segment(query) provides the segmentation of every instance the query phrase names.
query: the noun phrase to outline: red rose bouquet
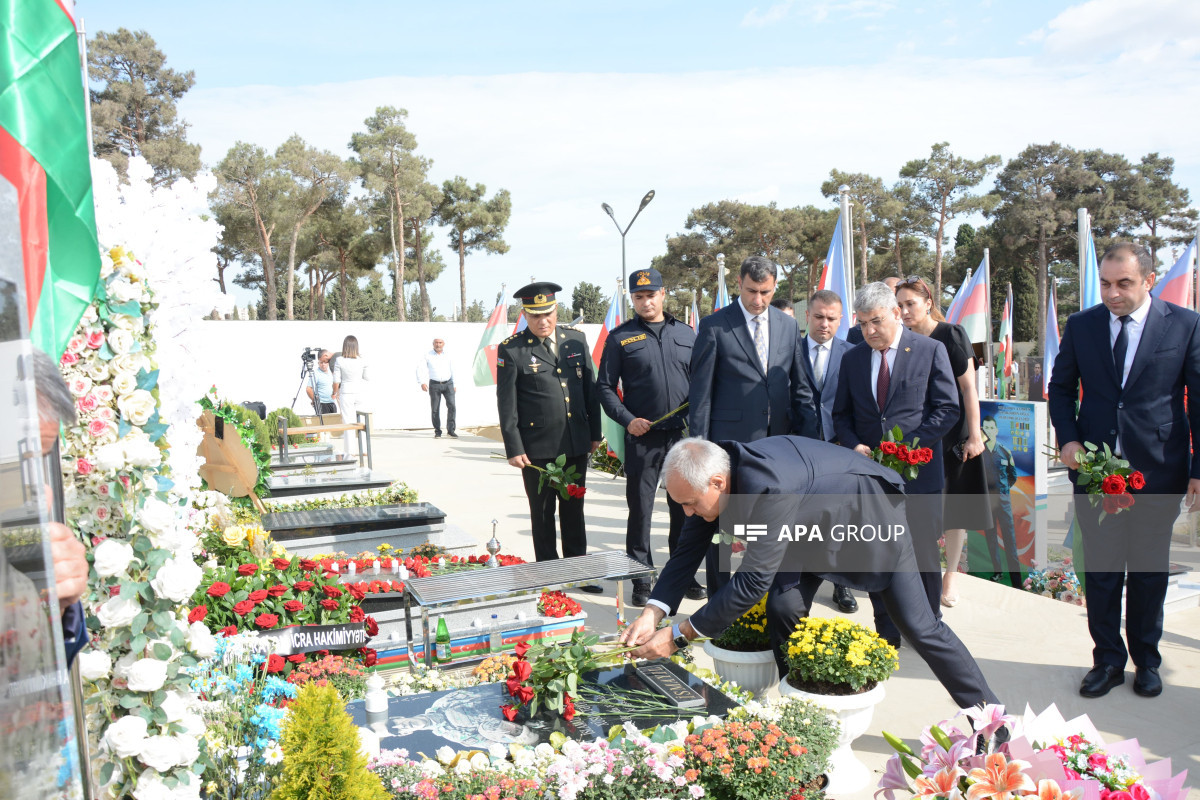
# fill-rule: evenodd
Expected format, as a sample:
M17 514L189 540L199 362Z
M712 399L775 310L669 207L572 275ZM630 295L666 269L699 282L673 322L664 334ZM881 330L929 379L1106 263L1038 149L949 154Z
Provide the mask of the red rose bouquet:
M918 447L918 439L914 438L911 443L904 443L900 426L895 426L885 434L884 439L872 452L873 460L896 471L907 481L912 481L917 477L920 466L929 463L933 457L932 449Z
M1079 465L1076 481L1078 485L1085 488L1093 504L1100 504L1102 508L1100 519L1110 514L1116 514L1134 505L1135 499L1131 493L1145 488L1145 478L1141 472L1133 469L1129 462L1115 455L1106 443L1102 448L1090 442L1083 442L1083 450L1077 457Z
M539 600L537 608L538 613L544 616L556 618L571 616L581 613L582 607L578 602L567 596L561 591L543 591Z

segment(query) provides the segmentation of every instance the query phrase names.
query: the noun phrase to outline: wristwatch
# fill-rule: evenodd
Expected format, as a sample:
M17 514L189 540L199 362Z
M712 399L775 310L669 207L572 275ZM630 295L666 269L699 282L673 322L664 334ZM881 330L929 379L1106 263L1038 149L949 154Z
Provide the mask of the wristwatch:
M674 644L677 650L682 650L688 647L692 643L682 632L679 624L676 623L672 625L671 631Z

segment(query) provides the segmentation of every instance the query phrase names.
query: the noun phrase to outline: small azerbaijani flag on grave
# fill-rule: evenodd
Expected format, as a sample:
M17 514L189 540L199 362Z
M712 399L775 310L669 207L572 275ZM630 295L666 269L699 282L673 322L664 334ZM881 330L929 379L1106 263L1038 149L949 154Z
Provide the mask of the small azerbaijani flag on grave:
M598 370L609 333L623 323L622 291L619 286L614 294L593 350L593 362ZM608 454L624 463L624 428L619 424L601 410L601 428L608 445ZM618 395L622 391L618 385Z
M853 286L852 277L846 263L843 241L842 227L843 223L842 215L839 214L818 285L818 289L832 291L840 297L845 309L851 309L853 301ZM835 336L845 341L854 322L854 313L843 313Z
M11 227L20 229L21 254L26 287L28 317L33 343L56 360L61 356L82 315L95 294L101 265L91 181L86 95L82 79L76 28L67 0L0 0L0 53L0 160L0 181L11 186L17 202Z
M1154 297L1187 308L1193 308L1192 290L1197 250L1197 239L1193 238L1184 252L1161 280L1157 282L1151 293Z
M499 344L506 338L507 318L507 305L504 299L504 289L503 284L498 301L489 318L474 360L474 382L476 386L484 386L495 385L497 381L497 353Z
M957 292L946 315L946 320L951 323L961 325L965 330L971 342L976 343L986 342L988 335L988 300L989 296L986 265L986 261L981 263L974 275L970 275Z
M999 343L1002 354L1001 393L1001 398L1007 398L1008 381L1012 378L1013 354L1013 297L1011 283L1007 285L1007 293L1002 315L999 336Z
M1045 342L1043 366L1043 399L1048 399L1048 388L1052 375L1054 362L1059 352L1061 339L1058 324L1055 287L1052 286L1047 298L1047 307L1045 325Z

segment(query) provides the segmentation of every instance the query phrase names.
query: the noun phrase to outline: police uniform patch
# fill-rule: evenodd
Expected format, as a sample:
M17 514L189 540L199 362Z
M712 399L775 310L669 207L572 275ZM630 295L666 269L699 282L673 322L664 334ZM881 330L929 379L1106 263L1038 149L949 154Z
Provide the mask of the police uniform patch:
M645 340L647 338L647 334L643 333L642 334L624 339L620 341L620 345L624 346L634 342Z
M496 362L497 367L501 367L505 366L505 361L503 358L497 357Z

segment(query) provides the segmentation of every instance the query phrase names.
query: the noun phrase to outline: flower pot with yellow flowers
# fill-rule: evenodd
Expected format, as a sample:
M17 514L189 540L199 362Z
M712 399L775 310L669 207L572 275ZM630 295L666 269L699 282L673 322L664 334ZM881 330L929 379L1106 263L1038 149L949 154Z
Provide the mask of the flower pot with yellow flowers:
M870 725L874 707L885 698L882 684L898 667L897 652L882 637L861 625L844 618L808 617L800 620L787 645L788 676L780 685L781 695L796 695L826 707L842 726L838 744L830 760L828 794L843 795L859 791L870 782L870 770L853 753L852 744Z
M714 669L723 680L732 682L758 696L775 686L778 681L778 670L768 639L765 614L766 595L758 603L737 620L718 637L704 642L704 651L713 659Z

